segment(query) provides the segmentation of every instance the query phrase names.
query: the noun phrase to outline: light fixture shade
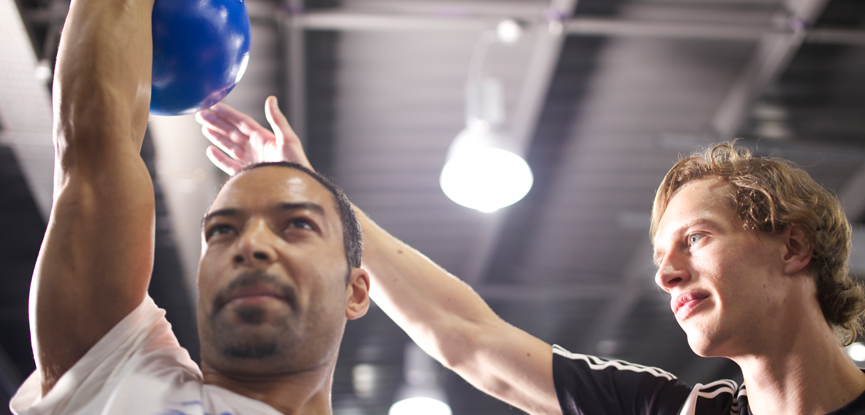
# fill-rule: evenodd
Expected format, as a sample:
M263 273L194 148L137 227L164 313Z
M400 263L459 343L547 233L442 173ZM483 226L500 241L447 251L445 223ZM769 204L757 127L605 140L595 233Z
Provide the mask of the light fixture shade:
M440 177L440 184L444 193L455 203L484 212L493 212L521 200L532 189L533 177L530 167L521 157L503 146L508 140L496 131L491 131L484 123L472 123L461 132L454 141L449 151L447 160Z

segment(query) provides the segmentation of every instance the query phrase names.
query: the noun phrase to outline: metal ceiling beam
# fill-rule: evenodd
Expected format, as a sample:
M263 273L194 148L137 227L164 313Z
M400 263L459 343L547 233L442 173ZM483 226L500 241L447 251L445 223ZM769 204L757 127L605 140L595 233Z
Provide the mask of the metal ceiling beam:
M760 39L755 52L727 93L712 119L710 124L713 131L722 140L732 139L744 121L753 102L766 88L778 78L807 37L807 28L812 25L825 7L827 0L788 0L786 4L788 11L778 16L778 21L784 21L791 31L787 33L768 33Z
M566 32L573 35L678 39L734 41L757 41L771 35L792 35L795 31L789 28L768 25L750 24L667 22L587 18L570 19L566 24ZM857 30L827 29L813 29L801 28L801 34L804 42L861 45L865 45L865 31Z
M853 46L865 46L865 31L857 30L827 29L815 29L808 31L805 41L809 43L836 44L845 44Z
M651 21L645 20L578 17L562 20L564 31L569 35L623 37L734 41L758 41L772 35L788 36L798 32L804 42L859 45L865 45L865 31L841 29L813 29L805 27L793 28L783 25L746 23L731 23L726 21L693 23L680 21ZM250 10L251 16L258 19L272 19L276 16L291 15L292 24L310 30L365 31L383 32L463 31L476 32L489 28L504 16L482 16L476 15L454 16L430 14L390 14L345 10L335 10L298 13L272 8L268 10L263 9L257 14ZM527 15L510 17L521 19L534 19L538 16Z
M778 32L777 29L764 25L750 24L667 22L590 18L576 18L568 21L566 25L567 34L580 35L622 37L669 38L699 39L741 41L754 41L770 33Z
M306 147L307 134L306 93L305 28L301 22L302 18L300 13L303 7L302 0L288 0L285 4L289 11L278 15L279 28L283 35L283 69L284 79L282 95L288 102L286 115L292 127Z
M536 1L484 1L446 0L420 0L404 1L382 0L364 0L362 1L342 1L342 8L351 11L368 11L381 12L385 11L392 14L425 14L456 17L469 16L509 16L514 17L532 15L536 13L540 3Z
M306 29L323 30L362 31L479 31L489 28L498 21L490 18L468 17L444 17L431 15L427 16L362 13L339 11L323 11L306 13L297 17L297 22Z

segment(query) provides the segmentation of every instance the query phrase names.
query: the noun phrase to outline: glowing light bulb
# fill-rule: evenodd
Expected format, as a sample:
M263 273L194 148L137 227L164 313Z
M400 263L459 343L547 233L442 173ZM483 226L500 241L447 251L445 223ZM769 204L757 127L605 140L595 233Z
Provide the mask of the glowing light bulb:
M427 397L414 397L398 401L393 404L389 410L388 415L452 415L449 405L439 400Z
M497 25L496 32L497 37L502 43L511 44L519 40L522 34L522 27L514 19L507 19L502 21Z
M493 212L521 200L529 191L533 183L533 175L527 163L520 157L512 152L492 147L482 147L464 150L454 155L444 166L440 179L440 184L445 194L452 200L460 205L484 212Z

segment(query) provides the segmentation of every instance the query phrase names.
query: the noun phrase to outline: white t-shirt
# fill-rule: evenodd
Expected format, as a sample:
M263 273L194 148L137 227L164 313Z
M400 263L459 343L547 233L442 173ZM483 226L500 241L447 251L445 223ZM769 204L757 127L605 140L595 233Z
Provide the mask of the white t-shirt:
M162 311L148 295L141 304L113 328L61 377L49 393L42 398L38 371L29 376L9 403L12 412L19 415L58 415L62 414L111 415L124 414L169 415L231 415L252 414L279 415L277 411L268 405L216 386L204 384L201 370L178 343Z

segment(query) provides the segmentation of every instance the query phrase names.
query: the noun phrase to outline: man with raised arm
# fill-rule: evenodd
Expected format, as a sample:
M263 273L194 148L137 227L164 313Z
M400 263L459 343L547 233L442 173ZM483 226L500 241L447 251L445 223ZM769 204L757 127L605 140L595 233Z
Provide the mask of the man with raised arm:
M658 271L654 281L671 296L671 308L697 355L729 357L743 369L744 386L727 380L689 387L664 370L568 352L559 346L551 346L501 320L471 288L377 226L361 213L360 217L365 239L364 266L373 278L372 298L428 353L486 393L533 414L836 414L865 414L865 377L842 349L860 334L865 301L861 287L848 276L851 230L836 198L797 168L784 161L753 157L747 150L721 145L676 163L660 186L654 205L651 229ZM242 113L221 104L197 114L205 135L217 146L207 149L210 159L228 173L236 171L245 164L265 159L286 159L309 165L297 139L271 97L265 107L276 136Z
M54 204L33 277L30 298L31 333L37 368L13 397L11 408L16 414L215 414L224 415L254 414L331 415L330 397L333 372L346 321L362 316L369 306L369 277L360 267L360 228L349 201L332 183L299 165L287 163L257 164L233 176L220 191L202 222L203 244L198 277L199 301L197 305L202 365L198 367L176 340L162 312L147 295L154 250L154 187L139 153L148 117L152 61L151 28L152 0L74 0L71 5L59 51L54 88L54 128L56 152Z

